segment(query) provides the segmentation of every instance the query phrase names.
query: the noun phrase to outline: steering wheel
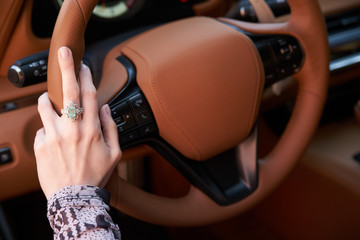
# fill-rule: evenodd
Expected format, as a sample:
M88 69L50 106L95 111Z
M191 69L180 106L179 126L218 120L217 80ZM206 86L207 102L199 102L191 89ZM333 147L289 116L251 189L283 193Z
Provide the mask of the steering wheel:
M192 186L186 196L173 199L158 196L144 191L115 176L109 184L112 196L112 205L121 211L136 218L159 225L190 226L208 224L238 215L264 198L285 178L306 148L318 124L326 97L329 67L328 43L326 29L322 14L317 2L312 0L288 0L291 11L291 18L285 23L264 24L250 23L225 18L215 19L203 17L194 17L166 24L141 33L114 47L100 63L103 67L98 92L99 105L109 103L115 121L118 125L119 139L122 147L130 147L140 144L147 143L161 154L191 182ZM63 4L55 26L49 54L48 79L49 97L58 113L62 106L62 91L61 76L57 61L57 49L66 44L73 52L76 70L84 52L84 33L93 8L98 0L67 0ZM299 84L296 101L291 117L279 141L270 153L263 159L257 159L256 152L257 135L256 122L264 86L292 74Z

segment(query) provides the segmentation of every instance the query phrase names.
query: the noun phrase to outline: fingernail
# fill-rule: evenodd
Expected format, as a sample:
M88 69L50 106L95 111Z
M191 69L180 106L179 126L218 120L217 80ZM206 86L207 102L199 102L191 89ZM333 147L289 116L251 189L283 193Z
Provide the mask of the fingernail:
M70 49L64 46L65 47L61 47L59 50L59 53L62 58L65 59L69 58L71 55Z
M106 104L104 108L105 108L105 110L106 114L110 116L111 114L110 109L108 104Z
M87 66L83 63L81 63L81 70L86 70L87 68Z

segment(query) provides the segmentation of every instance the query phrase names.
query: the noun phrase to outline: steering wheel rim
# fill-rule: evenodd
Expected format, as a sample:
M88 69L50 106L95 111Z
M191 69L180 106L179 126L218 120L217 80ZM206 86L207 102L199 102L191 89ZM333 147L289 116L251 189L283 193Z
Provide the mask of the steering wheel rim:
M257 190L245 199L226 207L219 206L206 196L203 192L192 186L187 195L176 199L163 198L143 191L115 176L109 184L112 195L112 205L127 214L145 221L163 225L190 226L212 223L237 215L249 208L261 200L277 186L291 170L304 151L314 132L319 121L324 103L326 98L329 60L326 27L318 3L312 0L288 0L291 11L291 16L288 22L272 24L259 24L249 23L228 19L221 20L249 32L261 34L284 34L294 36L302 45L305 55L305 61L300 71L293 76L299 81L299 88L294 109L286 129L275 147L268 156L259 161L259 184ZM59 47L65 45L69 46L74 53L75 63L79 64L84 49L83 36L91 12L98 0L67 0L64 4L60 12L54 31L49 54L49 72L48 87L49 95L57 111L61 109L62 99L61 76L57 62L56 54Z

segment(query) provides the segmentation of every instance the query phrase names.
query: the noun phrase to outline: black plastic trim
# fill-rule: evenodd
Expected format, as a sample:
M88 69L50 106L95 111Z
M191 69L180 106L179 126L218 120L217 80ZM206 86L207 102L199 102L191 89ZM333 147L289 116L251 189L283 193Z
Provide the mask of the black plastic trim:
M236 147L205 161L197 161L187 158L159 137L156 139L148 139L147 144L160 153L165 158L185 177L189 180L189 182L202 191L215 201L218 204L222 206L226 206L242 200L256 190L257 185L249 187L247 185L242 179L240 171L236 171L239 167L237 161L237 152ZM218 174L227 174L227 182L222 181L224 176ZM223 171L219 171L219 166L221 166ZM228 173L232 172L231 177Z

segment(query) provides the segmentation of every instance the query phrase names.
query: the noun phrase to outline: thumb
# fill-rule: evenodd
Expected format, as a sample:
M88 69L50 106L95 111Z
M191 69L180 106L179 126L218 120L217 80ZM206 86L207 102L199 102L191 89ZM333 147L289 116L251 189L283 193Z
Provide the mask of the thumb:
M118 137L117 129L116 125L111 116L110 107L106 104L101 107L100 114L100 119L103 130L104 139L106 144L112 149L115 148L119 148Z

